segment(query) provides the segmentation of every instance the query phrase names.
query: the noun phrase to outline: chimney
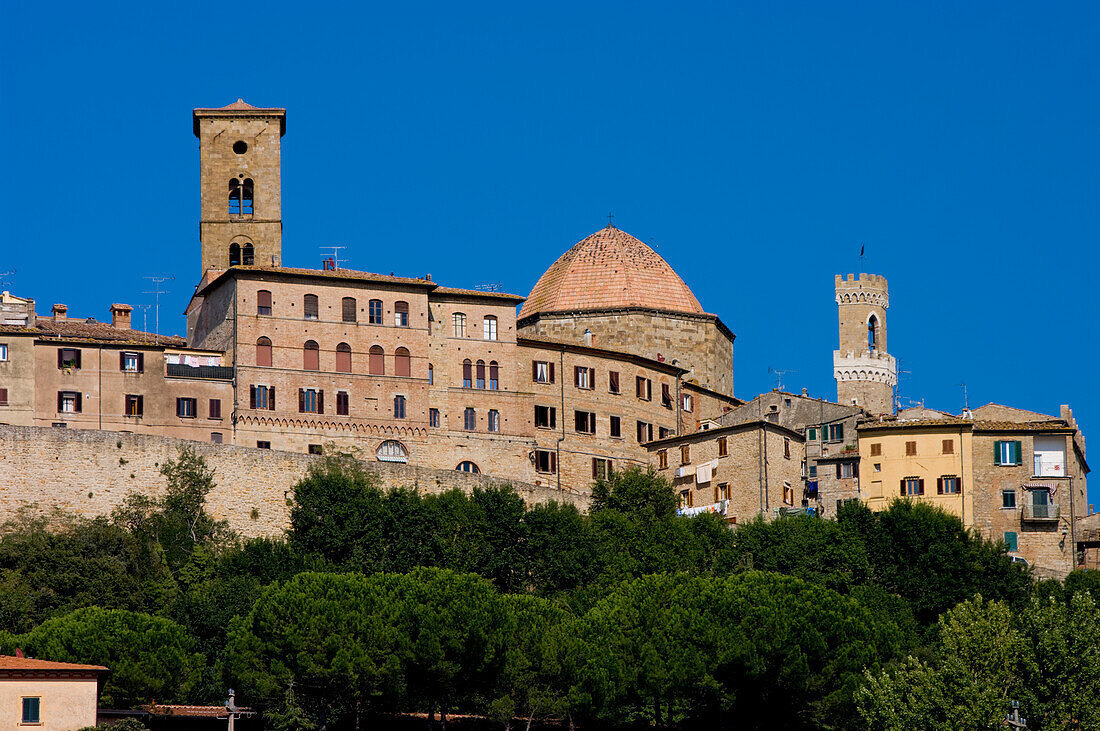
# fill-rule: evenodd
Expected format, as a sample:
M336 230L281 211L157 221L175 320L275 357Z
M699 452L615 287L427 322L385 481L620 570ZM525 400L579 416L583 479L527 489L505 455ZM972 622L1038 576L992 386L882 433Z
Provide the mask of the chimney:
M110 306L111 320L112 327L123 330L127 330L131 329L131 319L132 307L126 304L115 303Z
M801 390L801 395L804 397L808 397L808 389L804 386Z
M52 311L53 319L57 321L66 319L68 307L64 304L53 304Z
M586 329L584 333L584 344L589 347L592 346L592 334L590 329Z

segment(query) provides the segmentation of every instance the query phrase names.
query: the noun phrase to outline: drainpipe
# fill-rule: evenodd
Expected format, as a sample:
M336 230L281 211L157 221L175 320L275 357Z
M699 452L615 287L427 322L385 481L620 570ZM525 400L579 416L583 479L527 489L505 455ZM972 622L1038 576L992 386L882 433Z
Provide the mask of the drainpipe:
M762 443L762 436L758 438L758 486L759 492L760 514L763 515L764 497L763 477L764 473Z
M102 431L102 403L103 399L102 394L102 352L103 348L101 344L98 349L98 390L97 394L98 406L98 429Z
M682 408L681 385L682 374L676 377L676 402L677 424L676 436L680 436L683 432L683 413Z
M763 478L764 512L767 512L769 501L769 486L767 446L767 422L765 421L763 427L763 450L762 454L763 466Z
M561 471L562 467L561 454L561 444L566 439L564 389L565 378L564 365L564 349L559 349L559 375L561 414L561 436L556 443L556 471L557 489L561 492Z
M234 445L236 442L236 427L238 419L239 391L238 361L237 359L238 337L238 279L234 276L233 285L233 367L234 371L233 384L233 409L232 422L231 426L233 431L232 438Z
M966 526L965 513L965 507L966 501L969 497L969 492L965 487L965 450L963 446L964 430L961 426L959 434L960 438L959 450L960 458L960 494L962 498L960 502L961 517L964 527Z

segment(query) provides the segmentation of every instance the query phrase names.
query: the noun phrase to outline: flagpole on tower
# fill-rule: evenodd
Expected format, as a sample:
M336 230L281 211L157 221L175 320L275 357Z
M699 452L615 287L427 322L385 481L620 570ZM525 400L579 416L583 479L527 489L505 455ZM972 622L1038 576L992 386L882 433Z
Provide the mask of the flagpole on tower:
M859 271L862 272L864 269L864 259L865 245L861 242L861 247L859 259L860 259Z

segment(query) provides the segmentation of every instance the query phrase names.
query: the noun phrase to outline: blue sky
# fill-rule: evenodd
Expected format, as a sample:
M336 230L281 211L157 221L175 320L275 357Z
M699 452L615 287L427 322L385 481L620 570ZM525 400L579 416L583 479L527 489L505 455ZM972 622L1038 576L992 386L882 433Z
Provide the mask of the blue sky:
M971 406L994 401L1050 413L1070 402L1087 435L1100 426L1100 389L1096 387L1100 117L1100 4L1023 2L399 4L47 4L7 0L0 23L0 269L13 292L37 299L41 313L64 301L73 315L106 318L109 302L152 303L150 275L173 275L161 314L163 332L183 333L182 310L198 276L198 144L191 131L191 108L246 101L289 109L283 151L284 263L318 267L322 246L343 245L353 268L432 277L455 287L495 283L522 295L561 252L614 217L617 225L657 247L702 301L736 333L736 391L743 398L776 385L769 368L789 371L782 385L833 398L831 356L837 337L832 275L859 270L859 245L866 245L865 266L890 280L889 346L902 363L901 398L952 411L961 409L965 381ZM1100 504L1100 481L1092 480L1092 501Z

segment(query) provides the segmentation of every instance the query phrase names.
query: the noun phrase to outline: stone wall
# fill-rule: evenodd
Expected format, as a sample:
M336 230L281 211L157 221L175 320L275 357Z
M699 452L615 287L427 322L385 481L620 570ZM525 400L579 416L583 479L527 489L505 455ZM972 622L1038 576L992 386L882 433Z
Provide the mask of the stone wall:
M159 466L176 457L181 446L192 446L215 471L216 487L208 497L207 509L215 518L227 520L233 529L246 536L278 535L288 527L290 490L318 458L310 455L227 445L217 445L155 436L87 430L12 426L0 426L0 522L13 518L24 505L45 513L56 508L88 518L108 514L133 490L158 497L166 486ZM475 488L511 483L529 505L554 501L574 504L583 511L587 507L588 495L461 472L376 462L364 462L366 469L379 476L382 488L413 487L422 493L438 493L455 487L468 492Z

